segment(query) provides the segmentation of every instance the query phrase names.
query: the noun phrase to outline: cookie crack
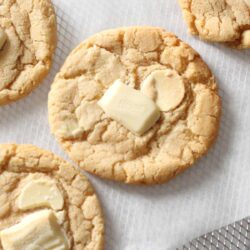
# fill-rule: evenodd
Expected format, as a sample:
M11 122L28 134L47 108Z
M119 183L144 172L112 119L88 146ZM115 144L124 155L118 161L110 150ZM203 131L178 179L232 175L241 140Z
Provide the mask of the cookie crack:
M24 68L25 65L30 65L35 66L38 62L37 60L35 64L25 64L21 63L21 59L24 55L24 48L31 52L29 48L25 45L25 43L21 38L17 31L17 29L13 22L11 22L11 26L12 26L16 36L17 36L19 41L20 41L20 47L22 47L21 52L17 59L16 63L17 64L15 66L14 64L12 69L14 69L16 66L17 65L20 65ZM18 69L15 69L19 72L18 73L13 80L9 83L8 84L4 89L10 89L8 90L12 91L11 87L15 82L20 75L22 71L23 70ZM22 90L14 90L19 92Z

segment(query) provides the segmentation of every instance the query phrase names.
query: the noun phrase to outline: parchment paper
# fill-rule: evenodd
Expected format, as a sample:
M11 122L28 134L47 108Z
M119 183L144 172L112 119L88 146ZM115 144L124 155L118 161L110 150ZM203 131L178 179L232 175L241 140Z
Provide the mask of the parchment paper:
M49 129L47 117L47 95L54 77L69 52L81 41L91 35L102 30L122 26L146 25L159 26L175 33L199 52L210 66L218 81L221 96L223 100L223 113L220 134L216 144L206 157L193 167L167 184L148 187L140 187L130 186L100 179L96 177L89 176L99 195L103 207L106 220L106 237L105 250L163 250L174 249L181 244L214 229L250 215L250 78L250 51L237 51L222 45L206 43L188 35L179 6L175 0L54 0L58 19L58 46L54 60L53 68L43 84L26 98L8 106L0 107L0 142L31 143L54 152L67 159L66 156L57 144Z

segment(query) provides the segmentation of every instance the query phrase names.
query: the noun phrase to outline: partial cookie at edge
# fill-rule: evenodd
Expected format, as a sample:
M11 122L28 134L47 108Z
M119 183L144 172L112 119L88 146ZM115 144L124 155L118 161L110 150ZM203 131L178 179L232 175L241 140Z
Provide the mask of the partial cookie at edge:
M7 40L0 52L0 106L17 100L27 95L43 80L50 70L53 55L55 50L57 37L56 24L56 17L53 6L50 0L14 0L16 1L7 0L1 3L0 18L0 27L4 30L7 35Z
M88 250L92 249L99 250L103 249L103 243L104 239L103 233L104 229L102 213L98 199L94 191L86 177L78 171L73 168L70 164L51 153L31 145L19 145L8 144L4 145L0 145L0 184L1 188L0 195L0 231L20 221L21 219L34 212L50 208L44 205L37 208L29 209L24 208L20 210L18 200L19 195L25 183L30 183L30 179L42 180L47 178L55 181L64 199L64 203L63 210L58 206L59 211L64 211L64 214L58 214L59 223L62 223L62 228L66 233L71 245L71 249L81 250L85 249Z
M178 0L180 5L182 9L184 18L188 26L190 34L197 35L202 39L214 42L221 42L225 43L230 46L240 49L245 49L250 48L250 2L242 0L234 1L236 0Z

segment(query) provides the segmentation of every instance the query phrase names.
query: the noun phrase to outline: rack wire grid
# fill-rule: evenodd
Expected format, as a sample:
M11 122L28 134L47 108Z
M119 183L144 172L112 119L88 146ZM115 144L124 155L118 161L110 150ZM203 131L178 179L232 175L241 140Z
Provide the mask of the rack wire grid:
M250 216L241 220L219 229L204 235L192 241L186 245L181 248L175 250L250 250Z

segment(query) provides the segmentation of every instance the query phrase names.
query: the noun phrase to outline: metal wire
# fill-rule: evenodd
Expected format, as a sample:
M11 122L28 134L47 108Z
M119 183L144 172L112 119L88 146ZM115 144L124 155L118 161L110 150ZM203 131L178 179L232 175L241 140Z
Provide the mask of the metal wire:
M250 217L248 217L227 226L204 235L192 241L186 245L181 248L177 248L176 250L250 250Z

